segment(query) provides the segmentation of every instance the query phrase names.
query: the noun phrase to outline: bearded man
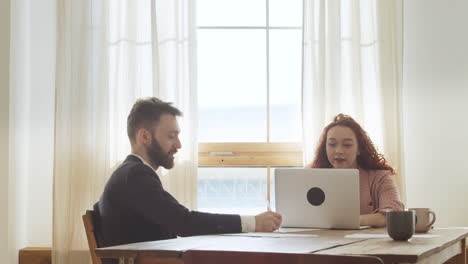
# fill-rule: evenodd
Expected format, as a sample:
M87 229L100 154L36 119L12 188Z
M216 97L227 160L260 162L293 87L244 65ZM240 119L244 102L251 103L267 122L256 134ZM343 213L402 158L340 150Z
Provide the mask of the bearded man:
M94 206L95 218L95 231L99 248L124 244L175 238L179 236L189 236L222 233L259 232L270 232L278 229L281 223L281 215L268 211L256 216L242 216L231 214L213 214L189 210L178 202L172 195L165 191L156 172L160 166L170 170L174 165L174 156L181 147L179 136L180 130L176 119L183 114L171 104L153 97L138 100L133 106L127 120L127 131L131 146L131 153L119 167L111 175L99 200ZM117 261L108 259L104 263L113 263Z

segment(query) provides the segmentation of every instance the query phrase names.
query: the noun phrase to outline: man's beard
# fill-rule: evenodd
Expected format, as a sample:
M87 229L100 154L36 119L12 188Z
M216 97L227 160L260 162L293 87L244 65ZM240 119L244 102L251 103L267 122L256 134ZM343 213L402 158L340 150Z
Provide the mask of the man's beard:
M154 138L153 136L151 145L147 148L147 152L151 162L155 165L158 166L162 166L167 169L170 169L174 167L174 161L169 154L164 152L158 142L157 142L155 136ZM175 154L176 150L173 150L174 154Z

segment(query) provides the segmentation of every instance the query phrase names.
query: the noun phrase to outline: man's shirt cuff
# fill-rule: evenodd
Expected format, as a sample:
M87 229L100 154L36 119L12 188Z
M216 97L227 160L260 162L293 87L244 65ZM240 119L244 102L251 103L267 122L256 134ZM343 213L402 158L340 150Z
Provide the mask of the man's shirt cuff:
M242 216L242 215L240 216L241 220L241 224L242 232L255 232L255 228L256 224L255 220L255 216Z

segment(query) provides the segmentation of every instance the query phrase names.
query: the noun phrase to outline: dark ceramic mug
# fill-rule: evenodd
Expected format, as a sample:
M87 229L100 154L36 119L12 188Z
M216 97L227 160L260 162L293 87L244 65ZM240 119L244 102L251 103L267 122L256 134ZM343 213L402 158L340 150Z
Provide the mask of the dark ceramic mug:
M415 232L416 218L415 212L410 210L411 211L389 211L386 213L387 225L387 231L390 237L395 240L401 241L405 241L411 238Z

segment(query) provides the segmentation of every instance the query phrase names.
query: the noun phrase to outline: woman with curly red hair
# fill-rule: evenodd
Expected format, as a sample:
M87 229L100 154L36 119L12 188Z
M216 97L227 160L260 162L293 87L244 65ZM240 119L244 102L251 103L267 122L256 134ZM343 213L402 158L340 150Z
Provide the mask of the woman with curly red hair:
M360 180L360 224L379 227L386 225L386 219L385 214L386 210L403 210L404 206L400 199L398 190L394 180L395 171L388 163L382 154L378 153L374 145L368 135L356 121L349 116L342 114L338 114L331 123L324 128L318 144L313 162L306 167L312 168L333 168L350 169L354 168L359 170Z

